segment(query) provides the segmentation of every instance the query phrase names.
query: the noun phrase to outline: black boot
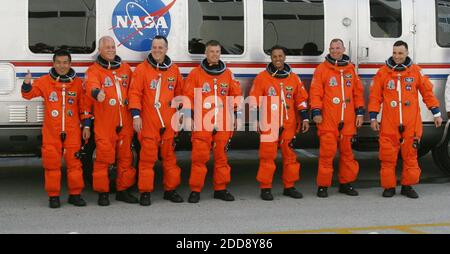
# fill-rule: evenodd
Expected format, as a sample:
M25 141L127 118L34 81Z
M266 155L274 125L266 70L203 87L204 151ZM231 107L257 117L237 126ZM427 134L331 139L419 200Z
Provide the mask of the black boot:
M216 191L214 193L214 199L220 199L224 201L234 201L235 199L233 195L225 189L226 190L222 190Z
M164 197L162 197L166 200L170 200L172 202L176 203L180 203L184 202L183 198L175 191L177 190L174 190L170 191L165 191L164 193Z
M109 206L110 204L109 197L109 193L99 193L98 198L98 205L101 206Z
M348 184L340 184L339 191L341 193L343 193L350 196L358 196L359 194L353 187L351 184L347 183Z
M419 196L415 190L410 186L402 186L401 190L401 194L407 196L409 198L415 199L419 198Z
M261 192L260 196L262 200L268 201L272 201L274 198L271 192L271 188L264 188L260 190L262 191Z
M382 196L388 198L393 197L396 193L396 189L394 188L387 188L389 189L385 189L383 192Z
M59 196L55 196L57 197L49 197L49 207L53 209L56 208L60 208L61 204L60 206L60 201Z
M292 188L285 188L283 192L283 195L288 196L295 199L300 199L303 197L302 193L298 192L300 191L297 191L295 187L290 187Z
M319 186L317 193L317 196L321 198L327 198L328 196L328 194L327 189L329 188L325 187Z
M81 195L70 195L68 201L68 203L74 205L74 206L83 207L87 205L85 201L81 197Z
M151 196L150 192L143 192L145 193L141 193L140 200L139 202L141 206L150 206L151 204Z
M139 200L134 196L130 193L129 192L128 190L123 190L125 191L118 191L116 194L116 200L118 201L122 201L126 203L134 204L139 203Z
M200 193L198 192L193 192L195 191L191 192L190 197L189 195L188 202L191 203L198 203L200 200Z

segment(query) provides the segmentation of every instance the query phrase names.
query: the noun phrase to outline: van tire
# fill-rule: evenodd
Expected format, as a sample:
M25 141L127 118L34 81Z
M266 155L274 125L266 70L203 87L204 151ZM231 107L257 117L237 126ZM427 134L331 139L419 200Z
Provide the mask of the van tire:
M432 148L432 156L435 163L441 170L443 172L448 175L450 175L450 163L449 144L450 136L447 135L442 145L437 147Z
M426 155L430 152L431 148L429 146L425 146L421 145L417 152L418 158L420 158Z
M95 143L92 137L87 144L84 147L85 154L81 159L83 170L83 176L86 187L87 186L93 187L93 180L92 176L93 170L93 154L95 150Z

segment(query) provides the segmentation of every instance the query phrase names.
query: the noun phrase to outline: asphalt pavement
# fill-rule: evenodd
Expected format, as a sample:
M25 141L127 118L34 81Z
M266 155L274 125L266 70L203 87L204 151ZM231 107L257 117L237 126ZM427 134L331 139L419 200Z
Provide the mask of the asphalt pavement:
M301 179L296 186L304 195L303 199L296 200L282 195L281 170L281 158L276 159L278 168L274 178L273 192L275 200L271 202L263 201L259 198L259 189L255 178L258 166L258 151L231 150L229 155L232 172L232 181L228 188L237 201L229 202L213 199L211 169L208 174L200 203L196 204L187 203L175 204L163 199L161 168L160 162L156 166L155 191L152 195L152 205L148 207L126 204L114 200L114 194L110 195L111 207L100 207L96 204L97 196L88 184L83 195L89 206L80 208L67 204L66 184L63 180L62 208L58 209L48 209L48 201L43 184L43 172L40 158L0 158L0 233L58 233L62 234L75 233L108 233L192 234L293 233L333 234L338 233L372 234L395 233L401 234L424 233L450 233L450 177L442 173L433 163L431 155L427 155L419 161L423 171L421 183L415 187L421 198L414 200L400 195L398 186L396 196L389 199L381 197L382 190L379 184L379 169L378 154L373 152L355 152L360 164L360 176L354 185L361 195L357 197L351 197L338 193L335 177L327 199L316 198L315 178L317 170L317 160L318 150L297 150L299 160L301 164ZM177 152L179 164L182 168L182 183L178 192L187 200L190 191L188 185L190 157L190 152Z

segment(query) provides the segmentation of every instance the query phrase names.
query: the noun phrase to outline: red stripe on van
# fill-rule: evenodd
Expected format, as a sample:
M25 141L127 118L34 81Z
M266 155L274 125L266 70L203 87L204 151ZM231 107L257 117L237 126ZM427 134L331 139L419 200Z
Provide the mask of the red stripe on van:
M19 67L50 67L54 64L51 62L11 62L14 66ZM227 63L227 67L238 68L265 68L267 63ZM291 64L291 68L316 68L320 63L306 63L304 64ZM180 67L195 67L199 66L199 62L174 62ZM72 62L72 66L77 67L89 67L93 62ZM127 62L130 66L135 67L142 62Z
M19 67L50 67L54 64L51 62L11 62L14 66ZM238 68L265 68L267 63L227 63L227 67ZM420 67L424 69L450 69L450 64L419 64ZM293 68L315 68L321 63L295 63L290 65ZM363 64L359 65L359 68L366 69L377 69L385 65L381 63L375 63L373 64ZM175 62L180 67L196 67L200 64L197 62ZM93 62L73 62L71 66L78 67L89 67ZM128 62L129 66L135 67L142 62Z

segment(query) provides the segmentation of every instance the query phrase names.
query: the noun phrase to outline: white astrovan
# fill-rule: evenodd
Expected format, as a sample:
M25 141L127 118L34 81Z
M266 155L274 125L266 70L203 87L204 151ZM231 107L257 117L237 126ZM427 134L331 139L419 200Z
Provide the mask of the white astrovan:
M181 68L184 76L204 58L204 44L211 39L219 40L223 45L222 58L240 81L245 95L248 95L253 79L271 61L267 50L277 43L288 48L287 60L308 88L315 69L327 56L329 41L334 38L341 38L364 83L367 104L370 83L377 70L392 53L392 46L395 41L402 40L408 43L411 58L419 65L434 84L434 91L441 103L441 110L446 121L444 98L445 85L450 69L450 0L230 0L17 0L13 1L3 1L0 10L0 119L0 155L5 156L38 155L40 151L41 137L40 129L44 118L42 100L25 101L21 97L20 88L26 74L29 69L34 79L46 74L52 66L52 51L61 48L68 49L73 55L73 67L81 78L97 56L97 41L101 36L110 35L117 41L118 54L133 67L142 62L149 53L151 38L156 35L168 36L169 43L169 55ZM434 127L432 113L421 103L424 132L419 154L423 155L432 150L434 160L443 171L450 174L449 137L448 125L438 129ZM362 151L378 151L377 134L370 129L367 112L365 125L358 132L354 149ZM238 132L232 142L232 148L255 149L258 145L258 135L253 132ZM318 148L319 143L314 126L309 133L297 135L296 148ZM188 140L188 134L183 134L181 139Z

